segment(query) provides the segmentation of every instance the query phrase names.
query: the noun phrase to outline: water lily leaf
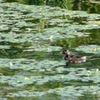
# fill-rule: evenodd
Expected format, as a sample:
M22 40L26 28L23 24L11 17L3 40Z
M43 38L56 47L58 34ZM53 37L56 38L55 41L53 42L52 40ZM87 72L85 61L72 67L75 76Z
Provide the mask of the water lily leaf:
M6 96L9 97L10 97L10 95L14 96L15 97L32 97L41 96L45 95L45 92L35 91L29 92L31 91L24 90L26 91L19 91L15 93L10 93Z
M9 27L6 25L0 25L0 31L5 31L9 30Z
M0 49L10 49L10 46L5 46L7 45L3 46L5 45L0 45Z
M90 45L86 46L78 46L80 47L76 48L76 51L82 51L86 53L90 53L99 54L100 52L100 46L96 45Z
M7 100L7 98L0 98L0 100Z

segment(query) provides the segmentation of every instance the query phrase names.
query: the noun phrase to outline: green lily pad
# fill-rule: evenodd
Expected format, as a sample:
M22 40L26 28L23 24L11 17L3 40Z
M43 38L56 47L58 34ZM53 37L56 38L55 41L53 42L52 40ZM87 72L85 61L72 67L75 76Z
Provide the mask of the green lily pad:
M5 31L9 30L9 27L6 25L0 25L0 31Z
M62 48L58 46L59 47L55 46L56 47L52 46L38 46L34 47L34 50L32 51L38 51L49 52L56 51L60 51ZM32 48L33 48L33 47L32 46ZM26 51L26 50L25 49L25 51Z
M0 45L0 49L10 49L10 46L2 45Z
M29 91L25 90L26 91L19 91L15 93L10 93L6 96L8 97L12 96L17 97L31 97L42 96L46 94L45 92L35 91L31 91L33 92Z
M82 51L86 53L87 53L100 54L100 46L96 45L90 45L86 46L78 46L80 47L76 48L76 51Z

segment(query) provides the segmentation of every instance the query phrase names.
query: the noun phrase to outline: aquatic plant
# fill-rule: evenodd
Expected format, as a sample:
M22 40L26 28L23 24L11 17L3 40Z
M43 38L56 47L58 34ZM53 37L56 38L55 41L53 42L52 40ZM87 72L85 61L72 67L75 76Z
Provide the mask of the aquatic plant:
M5 97L13 98L22 97L34 97L50 95L55 95L63 97L79 97L84 96L84 94L88 92L90 95L95 94L99 95L100 88L98 84L100 83L99 76L100 78L99 62L97 66L91 64L91 62L87 62L83 64L73 65L69 68L64 66L65 63L62 56L59 53L63 47L67 47L73 50L79 51L77 53L81 51L88 55L89 53L98 54L99 56L100 50L99 45L87 45L91 42L89 36L91 35L90 31L95 30L99 30L100 28L99 22L96 21L100 19L100 14L89 14L83 11L71 11L57 7L43 6L36 6L32 5L32 6L15 3L0 3L0 60L0 91L1 99L7 100ZM100 40L98 37L96 41Z

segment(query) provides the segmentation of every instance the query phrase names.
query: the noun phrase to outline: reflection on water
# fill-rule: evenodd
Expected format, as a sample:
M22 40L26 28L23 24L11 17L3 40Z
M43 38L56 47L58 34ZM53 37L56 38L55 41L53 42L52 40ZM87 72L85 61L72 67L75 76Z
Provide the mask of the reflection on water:
M54 6L58 6L65 9L71 10L75 10L86 11L90 13L100 13L100 1L90 0L17 0L17 2L22 3L24 3L30 5L45 5ZM14 0L6 0L6 2L14 2ZM16 0L15 1L16 3Z
M74 48L81 45L86 45L91 44L89 45L93 44L100 45L100 40L99 42L100 36L100 29L95 29L97 30L88 30L87 32L92 34L89 34L89 36L85 37L80 37L65 39L67 38L58 40L55 42L51 44L53 45L57 45L61 46L65 48L72 49L70 48Z

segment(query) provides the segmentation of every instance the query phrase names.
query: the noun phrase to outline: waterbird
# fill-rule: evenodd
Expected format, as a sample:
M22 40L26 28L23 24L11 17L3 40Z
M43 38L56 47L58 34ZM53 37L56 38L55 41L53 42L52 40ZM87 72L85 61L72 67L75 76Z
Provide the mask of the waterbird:
M66 66L69 66L71 64L76 64L84 62L86 62L87 58L86 56L82 56L73 54L71 54L69 50L67 50L67 49L62 51L59 53L64 54L64 60L66 60Z

